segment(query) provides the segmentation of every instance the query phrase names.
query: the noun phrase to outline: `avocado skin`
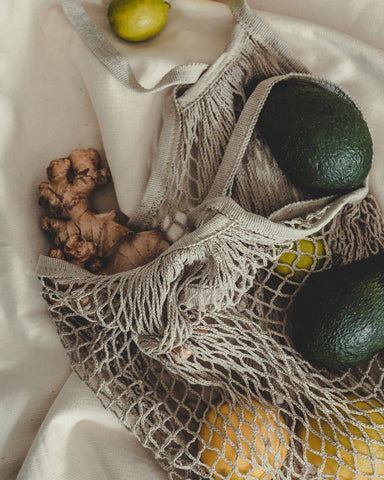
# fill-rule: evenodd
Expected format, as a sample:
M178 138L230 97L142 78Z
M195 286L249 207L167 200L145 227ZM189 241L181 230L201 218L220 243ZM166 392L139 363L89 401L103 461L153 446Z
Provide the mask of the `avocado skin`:
M314 273L295 298L292 309L293 332L293 341L297 350L313 365L331 370L346 370L368 360L384 348L384 253L343 267L338 267L319 273Z
M359 186L363 183L372 166L373 148L372 140L368 127L359 110L350 100L317 84L299 79L279 82L273 87L261 112L258 122L258 128L268 145L279 166L294 184L308 190L323 193L336 193L350 190Z

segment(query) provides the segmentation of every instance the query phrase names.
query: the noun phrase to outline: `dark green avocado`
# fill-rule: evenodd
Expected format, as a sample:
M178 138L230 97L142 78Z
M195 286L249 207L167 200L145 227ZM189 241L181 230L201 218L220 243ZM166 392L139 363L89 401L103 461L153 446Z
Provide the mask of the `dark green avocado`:
M269 147L279 166L294 184L308 190L329 194L352 190L363 183L371 168L373 153L372 139L367 125L359 109L346 97L317 84L303 79L290 79L278 83L273 87L261 112L258 122L258 128Z
M293 325L293 341L296 348L304 358L314 365L332 370L346 370L372 358L375 354L384 349L384 253L343 267L337 267L312 275L305 286L300 290L294 301L291 313Z

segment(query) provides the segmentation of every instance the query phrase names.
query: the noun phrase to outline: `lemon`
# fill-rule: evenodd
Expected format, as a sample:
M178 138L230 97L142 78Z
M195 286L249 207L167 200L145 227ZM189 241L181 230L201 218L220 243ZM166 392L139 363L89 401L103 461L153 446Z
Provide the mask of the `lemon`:
M300 439L307 440L306 459L323 474L330 475L336 480L378 480L384 476L384 406L375 400L363 401L354 396L350 395L349 400L346 404L347 411L340 411L344 416L348 415L358 422L358 427L346 421L344 427L336 417L331 417L336 429L323 419L313 418L309 419L310 430L301 423L298 432ZM343 465L338 469L340 462L336 456L340 456L347 466ZM327 457L323 463L321 455L322 450ZM367 411L364 415L359 410Z
M107 14L108 20L113 31L116 35L123 39L134 42L138 42L146 40L158 34L164 28L167 18L168 11L170 4L163 0L112 0L108 8Z
M298 283L312 268L315 256L320 256L324 255L324 245L322 240L311 237L294 242L293 251L289 251L285 252L281 255L275 268L275 271L284 276ZM313 269L316 270L320 268L322 262L317 261Z
M247 475L251 478L267 480L271 479L273 475L267 475L261 464L260 460L251 450L250 445L254 445L255 450L261 458L265 458L274 469L280 468L288 452L289 438L284 419L273 406L263 407L255 398L253 402L256 408L254 413L244 408L242 416L240 404L231 409L229 405L225 403L215 409L209 409L206 414L200 430L200 436L205 443L199 441L199 449L201 454L200 461L206 465L207 473L212 466L218 475L213 474L214 479L218 480L231 474L230 480L241 480ZM252 469L252 459L261 467ZM235 464L240 474L244 477L237 474L234 469ZM255 432L250 424L257 426ZM240 453L237 459L237 449ZM217 449L223 453L219 455Z

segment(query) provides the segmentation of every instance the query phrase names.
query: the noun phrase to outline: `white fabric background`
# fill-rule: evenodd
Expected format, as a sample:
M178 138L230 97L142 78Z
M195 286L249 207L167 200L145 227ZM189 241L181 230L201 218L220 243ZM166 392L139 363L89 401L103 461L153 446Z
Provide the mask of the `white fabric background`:
M47 251L48 243L40 231L38 221L43 213L37 203L37 186L45 178L45 169L51 159L67 155L76 147L94 147L107 156L114 178L118 202L123 211L130 215L140 198L150 169L151 156L159 128L160 110L165 93L143 96L130 93L108 75L83 45L64 16L57 0L2 0L0 15L0 195L1 236L0 241L0 480L128 480L138 478L166 479L166 475L157 465L150 454L101 405L70 371L68 360L60 344L40 293L34 270L38 256ZM328 78L341 86L360 104L372 131L375 149L374 165L370 179L371 188L384 208L384 139L382 133L384 114L384 14L382 0L250 0L250 4L269 22L313 73ZM165 29L155 40L139 45L122 44L110 34L105 16L107 0L93 0L85 3L86 8L122 53L129 56L135 72L145 86L151 86L174 65L191 61L211 62L225 49L234 21L224 1L202 0L174 0ZM110 190L98 199L100 208L107 209L115 202L114 192Z

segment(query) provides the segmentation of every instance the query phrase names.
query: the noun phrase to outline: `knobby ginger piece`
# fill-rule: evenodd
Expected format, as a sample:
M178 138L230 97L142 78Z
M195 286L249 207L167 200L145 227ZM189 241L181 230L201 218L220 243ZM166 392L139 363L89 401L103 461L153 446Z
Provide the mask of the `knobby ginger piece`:
M152 261L169 246L160 231L153 229L136 233L121 223L118 215L114 210L104 213L98 213L92 207L90 196L95 190L111 181L111 174L107 168L101 168L100 154L95 150L90 148L73 150L69 157L52 160L47 169L48 181L42 182L39 187L39 204L48 209L48 215L41 220L41 228L53 238L54 246L48 254L52 257L68 261L97 274L112 274L133 269ZM176 363L189 358L193 353L183 346L173 349L172 357ZM86 297L82 299L85 307L88 301Z
M56 258L63 259L98 274L111 274L136 268L145 264L154 259L169 246L161 232L155 229L136 233L123 224L114 210L104 213L98 213L92 207L90 196L95 190L111 181L111 174L107 168L102 168L100 154L94 149L74 149L68 157L52 160L47 169L47 180L39 185L39 204L48 209L48 215L41 220L41 228L53 238L54 246L49 255Z

